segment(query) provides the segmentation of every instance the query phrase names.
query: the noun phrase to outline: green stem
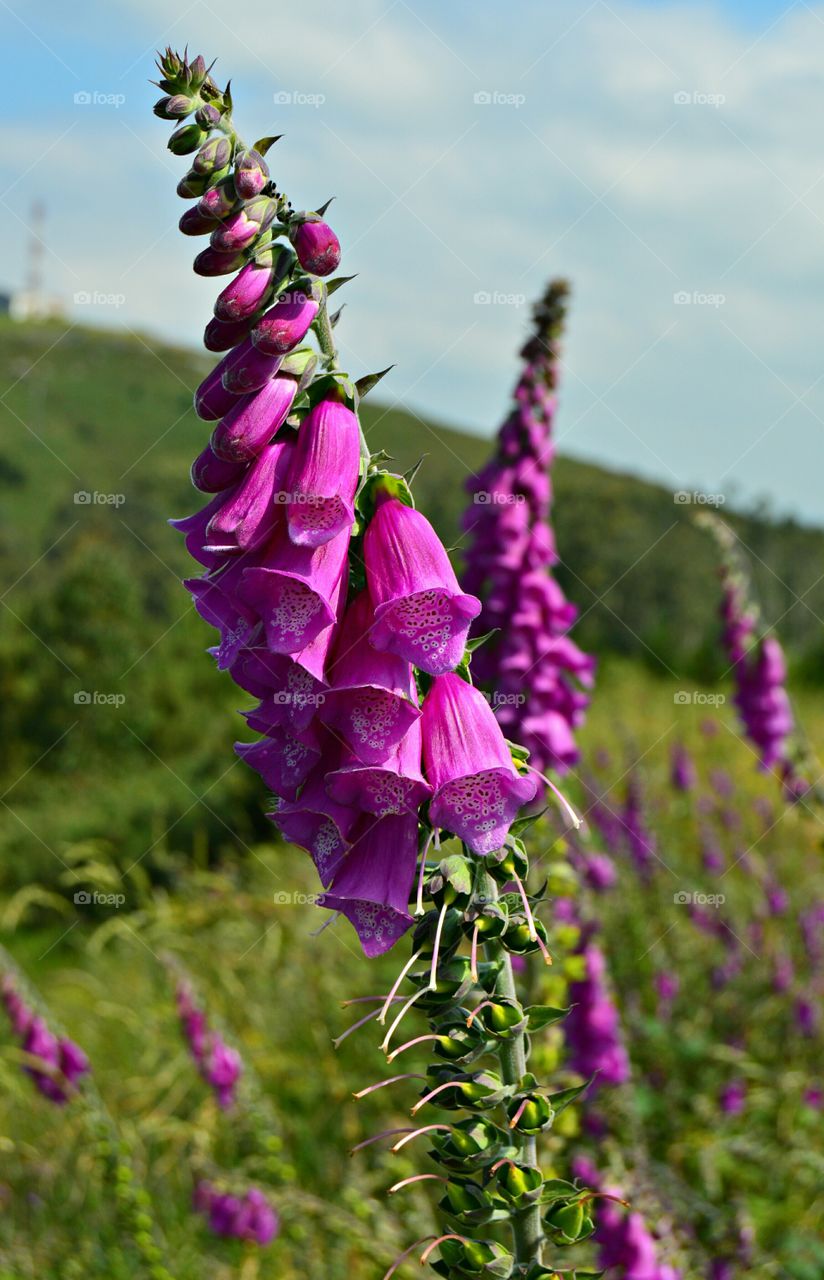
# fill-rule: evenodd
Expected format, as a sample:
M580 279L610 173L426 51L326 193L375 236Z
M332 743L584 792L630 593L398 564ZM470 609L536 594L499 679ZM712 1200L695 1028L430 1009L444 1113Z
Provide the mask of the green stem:
M541 1262L543 1233L539 1205L532 1205L512 1215L511 1221L517 1262L525 1265ZM518 1085L526 1072L526 1036L524 1031L511 1038L500 1042L498 1053L504 1083ZM510 953L497 942L490 942L485 948L489 958L501 961L495 990L497 995L517 1001L517 995ZM537 1168L537 1141L535 1136L514 1134L520 1138L519 1163ZM484 891L487 900L494 901L498 899L498 889L493 879L487 875Z

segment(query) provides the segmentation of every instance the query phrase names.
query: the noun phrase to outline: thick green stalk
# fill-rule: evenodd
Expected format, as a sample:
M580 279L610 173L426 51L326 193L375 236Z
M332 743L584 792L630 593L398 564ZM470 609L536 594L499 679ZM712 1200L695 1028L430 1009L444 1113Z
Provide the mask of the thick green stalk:
M518 1212L514 1212L511 1220L514 1240L516 1261L522 1265L542 1261L542 1243L543 1233L539 1205L532 1205ZM504 1083L518 1085L526 1071L526 1033L521 1031L517 1036L500 1042L498 1053ZM517 995L510 953L496 941L486 944L485 951L489 959L499 961L501 965L496 983L496 994L517 1001ZM537 1168L537 1141L535 1136L520 1135L520 1163ZM495 901L498 896L498 888L491 876L485 876L484 893L488 900Z

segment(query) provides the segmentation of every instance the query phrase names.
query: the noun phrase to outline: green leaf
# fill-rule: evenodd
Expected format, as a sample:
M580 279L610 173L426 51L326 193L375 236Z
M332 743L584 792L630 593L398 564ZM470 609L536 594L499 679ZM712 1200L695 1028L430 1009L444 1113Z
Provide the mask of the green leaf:
M263 137L254 143L252 149L258 152L261 156L265 156L271 147L285 135L273 135Z
M355 385L359 398L365 397L395 366L391 365L386 368L376 373L365 375L357 380Z
M564 1009L540 1005L532 1005L525 1010L528 1018L528 1028L530 1032L538 1031L559 1021L566 1017L571 1010L572 1006Z
M597 1072L595 1072L589 1079L579 1086L568 1088L553 1094L546 1095L556 1114L561 1112L585 1092L596 1078Z

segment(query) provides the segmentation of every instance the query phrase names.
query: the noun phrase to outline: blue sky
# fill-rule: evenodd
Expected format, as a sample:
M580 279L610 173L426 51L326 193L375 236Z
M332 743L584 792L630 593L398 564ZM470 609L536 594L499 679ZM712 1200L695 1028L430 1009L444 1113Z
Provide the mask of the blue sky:
M121 0L117 3L2 0L0 34L6 58L6 125L0 136L0 287L21 283L28 213L34 198L47 203L48 285L67 300L70 318L196 344L216 289L189 273L190 245L175 230L184 205L173 192L183 164L164 151L167 127L151 116L152 50L165 41L201 47L235 83L238 119L250 135L285 133L272 158L275 177L297 205L312 206L335 194L331 215L343 241L346 274L357 272L340 332L345 360L355 374L396 363L383 394L458 426L491 434L505 409L530 302L551 274L569 277L574 293L557 430L562 451L651 477L667 485L751 500L766 495L777 511L824 523L821 471L824 389L820 337L824 298L824 164L819 123L824 103L824 5L756 0L694 4L521 0L516 5L438 0L314 0L312 6L245 0L233 31L231 6L183 0L172 18L166 0Z

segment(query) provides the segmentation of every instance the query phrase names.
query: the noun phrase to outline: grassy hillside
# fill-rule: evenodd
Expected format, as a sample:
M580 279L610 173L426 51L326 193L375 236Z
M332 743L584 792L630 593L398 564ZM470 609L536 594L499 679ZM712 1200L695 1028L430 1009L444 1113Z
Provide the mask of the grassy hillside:
M163 563L177 570L185 563L177 537L165 527L166 516L191 511L196 502L187 480L188 465L209 434L191 410L191 393L208 365L197 353L165 347L152 339L74 328L67 332L64 324L26 325L0 320L0 487L6 516L0 546L6 582L25 572L44 550L57 555L93 527L114 543L140 551L143 575L163 567L140 547L144 541ZM582 643L597 650L632 654L681 674L697 670L709 676L716 603L713 547L690 523L695 507L677 505L670 490L562 457L555 466L555 523L563 562L558 574L584 614L577 634ZM824 534L792 523L740 517L735 519L743 541L752 552L767 619L778 621L792 652L812 668L821 652L824 582L818 579L824 551ZM368 400L363 407L366 431L375 448L385 448L404 469L426 454L416 485L419 501L451 544L459 544L465 478L487 460L489 442ZM77 492L93 495L89 504L75 502ZM106 503L98 495L117 495Z

